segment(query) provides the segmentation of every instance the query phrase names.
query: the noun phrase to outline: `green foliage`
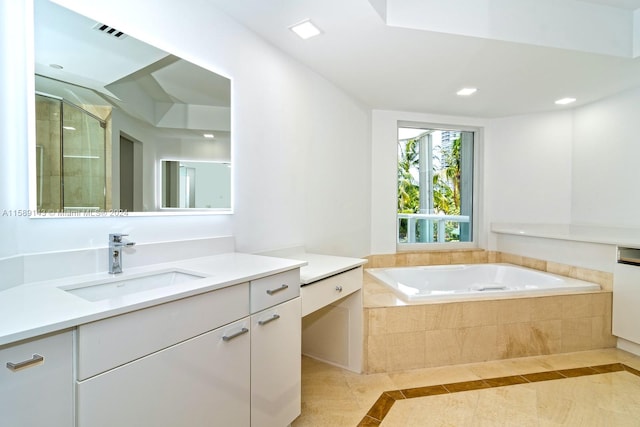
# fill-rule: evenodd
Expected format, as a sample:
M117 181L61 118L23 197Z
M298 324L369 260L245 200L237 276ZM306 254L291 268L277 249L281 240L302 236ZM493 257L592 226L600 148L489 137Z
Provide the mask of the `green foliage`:
M442 167L439 171L434 170L433 180L434 194L434 206L436 211L449 215L460 215L460 177L461 169L460 152L461 138L459 137L453 141L450 147L441 146L439 155Z
M409 139L404 145L399 147L400 153L398 164L398 200L397 211L400 213L417 213L419 209L419 184L411 174L411 169L418 167L419 157L418 141L414 139Z
M459 137L451 142L450 146L440 146L438 152L433 154L440 164L440 168L434 168L432 175L433 207L436 213L448 215L460 215L461 157L460 159L461 138ZM410 139L403 142L398 141L398 188L397 213L419 213L420 199L419 183L410 172L418 170L419 166L419 139ZM445 241L459 241L459 224L455 222L447 222L445 228ZM401 221L400 236L407 237L407 221ZM423 230L431 233L435 236L437 232L435 223L432 230ZM423 232L418 225L417 235Z

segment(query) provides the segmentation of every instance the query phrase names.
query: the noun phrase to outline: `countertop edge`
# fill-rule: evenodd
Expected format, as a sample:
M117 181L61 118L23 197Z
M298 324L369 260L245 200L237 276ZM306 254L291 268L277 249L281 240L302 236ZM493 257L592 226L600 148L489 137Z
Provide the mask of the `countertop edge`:
M640 229L607 227L564 224L512 224L492 223L490 229L492 233L525 237L532 237L557 240L599 244L616 246L619 245L625 245L633 247L640 247Z
M367 259L338 256L304 252L299 252L286 255L286 259L294 259L309 263L301 268L300 278L301 286L307 286L324 279L359 267L365 265L368 261Z

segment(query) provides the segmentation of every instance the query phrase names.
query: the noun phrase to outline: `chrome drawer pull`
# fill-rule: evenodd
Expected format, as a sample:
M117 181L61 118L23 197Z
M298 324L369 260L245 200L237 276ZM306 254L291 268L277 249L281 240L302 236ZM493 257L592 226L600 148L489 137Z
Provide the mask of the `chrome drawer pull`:
M225 335L221 338L226 342L227 341L229 341L250 331L246 328L242 328L241 330L229 336Z
M288 289L288 285L284 284L279 288L274 289L270 290L268 290L265 292L269 295L273 295L278 292Z
M341 292L342 292L343 288L341 285L337 285L335 288L336 291Z
M262 326L280 318L280 315L276 314L275 313L272 317L266 320L262 320L258 321L258 324Z
M44 362L44 357L38 354L33 354L32 359L16 363L10 362L6 362L6 367L12 371L16 371L22 369Z

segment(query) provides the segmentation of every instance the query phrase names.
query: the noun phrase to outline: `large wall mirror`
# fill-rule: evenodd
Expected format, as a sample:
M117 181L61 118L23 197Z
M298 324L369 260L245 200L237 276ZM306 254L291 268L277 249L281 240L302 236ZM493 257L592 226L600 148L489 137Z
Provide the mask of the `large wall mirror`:
M35 0L35 63L36 115L35 167L31 167L31 210L51 216L71 214L94 216L94 212L151 213L231 212L231 185L230 80L142 42L102 23L97 22L46 0ZM166 179L167 158L190 172L190 197L208 202L174 205L162 201L172 190L165 187L174 181Z

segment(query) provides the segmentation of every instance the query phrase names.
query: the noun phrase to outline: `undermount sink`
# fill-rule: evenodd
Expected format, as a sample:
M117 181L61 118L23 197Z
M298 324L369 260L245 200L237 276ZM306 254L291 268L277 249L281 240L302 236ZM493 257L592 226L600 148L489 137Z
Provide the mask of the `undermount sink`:
M60 288L65 291L88 301L94 302L109 299L120 297L131 294L155 289L167 286L180 284L205 277L200 275L175 270L170 271L158 272L121 279L113 278L97 282L86 283Z

